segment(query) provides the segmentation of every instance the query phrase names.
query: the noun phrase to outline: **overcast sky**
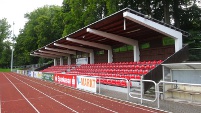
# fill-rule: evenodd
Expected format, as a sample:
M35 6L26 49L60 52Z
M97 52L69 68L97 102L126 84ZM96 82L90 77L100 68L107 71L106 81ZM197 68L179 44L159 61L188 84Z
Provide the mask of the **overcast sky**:
M14 28L14 34L17 35L19 34L19 29L22 28L20 29L24 28L25 22L28 21L24 18L24 14L31 12L36 9L45 5L57 5L61 6L63 1L64 0L0 0L0 19L5 18L7 18L8 23L12 26L11 29L12 31L13 29L13 22L15 23Z

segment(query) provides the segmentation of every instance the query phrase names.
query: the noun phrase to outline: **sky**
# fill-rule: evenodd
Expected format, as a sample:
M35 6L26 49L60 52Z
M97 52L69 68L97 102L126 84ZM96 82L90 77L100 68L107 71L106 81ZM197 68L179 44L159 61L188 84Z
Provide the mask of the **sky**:
M45 5L57 5L61 6L63 1L64 0L0 0L0 19L5 18L7 18L8 23L11 25L11 30L13 31L14 28L14 34L17 36L19 33L19 29L23 29L25 24L27 20L24 18L24 14L31 12L40 7L43 7ZM201 0L197 0L198 3L201 8ZM15 23L13 27L13 22Z
M19 33L19 29L23 29L25 24L27 20L27 19L24 18L24 14L31 12L40 7L43 7L45 5L57 5L61 6L63 1L64 0L0 0L0 19L5 18L7 18L8 23L11 25L11 29L9 30L14 30L14 34L17 36ZM13 22L15 23L13 26Z

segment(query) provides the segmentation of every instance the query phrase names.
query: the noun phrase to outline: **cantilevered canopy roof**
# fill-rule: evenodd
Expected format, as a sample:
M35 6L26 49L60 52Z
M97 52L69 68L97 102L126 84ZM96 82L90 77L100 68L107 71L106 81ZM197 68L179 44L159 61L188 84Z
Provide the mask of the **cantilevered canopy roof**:
M198 69L201 70L201 63L173 63L169 64L161 64L164 66L173 70L187 69L191 69L196 70Z
M156 20L145 15L137 12L128 8L126 8L122 10L102 19L98 21L76 31L68 35L49 44L43 47L32 52L30 54L34 54L34 52L41 52L38 50L46 51L53 51L49 49L49 50L45 49L45 47L62 50L74 52L77 51L84 51L78 48L84 48L90 51L91 50L98 50L102 48L94 47L89 45L85 45L67 40L68 37L74 39L82 40L92 42L98 43L112 47L120 47L124 45L125 45L125 43L105 37L95 34L88 32L89 29L95 30L110 34L119 36L138 41L140 43L146 42L161 37L166 36L165 33L158 32L158 31L139 23L140 22L135 22L125 17L124 16L124 12L127 12L138 16L144 19L149 23L151 21L156 23L160 25L166 26L166 27L171 29L172 30L177 31L182 33L183 37L188 37L188 33L175 27ZM55 43L58 44L67 45L72 47L66 47L56 46ZM77 47L76 49L72 49L73 47ZM60 53L59 51L56 52ZM47 52L46 53L43 54L47 54ZM73 53L68 53L71 54Z

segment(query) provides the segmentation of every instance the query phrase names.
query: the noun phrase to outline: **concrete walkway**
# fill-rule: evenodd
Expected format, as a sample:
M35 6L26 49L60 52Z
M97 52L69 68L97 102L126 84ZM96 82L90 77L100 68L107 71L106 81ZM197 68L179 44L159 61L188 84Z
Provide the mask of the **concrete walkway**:
M177 102L166 100L160 100L160 107L159 109L170 112L177 113L201 113L201 104L192 104L184 101L183 103L181 102ZM118 99L126 101L128 101L127 98L127 97L126 93L115 91L113 91L101 88L101 95L103 95ZM150 107L156 108L157 110L157 102L153 102L143 101L143 105ZM129 100L129 102L140 104L140 100L136 99L130 97ZM148 98L153 100L155 98L151 97L145 97L143 98Z

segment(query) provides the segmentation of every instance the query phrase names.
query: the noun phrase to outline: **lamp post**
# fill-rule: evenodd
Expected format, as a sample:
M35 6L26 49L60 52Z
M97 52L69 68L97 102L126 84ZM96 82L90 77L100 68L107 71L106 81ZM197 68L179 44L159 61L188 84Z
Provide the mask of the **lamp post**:
M11 48L11 73L13 70L13 54L14 48L13 45L14 47L13 43L14 45L13 40L11 40L12 45ZM12 35L14 39L14 25L15 23L13 21L13 32Z
M11 51L11 73L13 70L13 52L14 50L12 46Z

